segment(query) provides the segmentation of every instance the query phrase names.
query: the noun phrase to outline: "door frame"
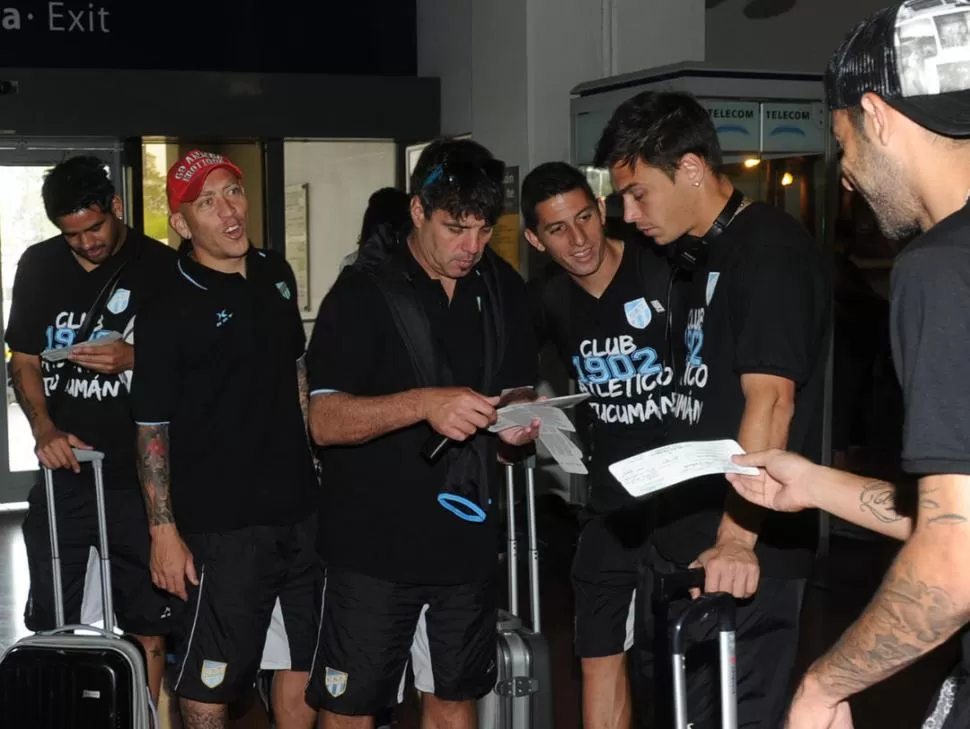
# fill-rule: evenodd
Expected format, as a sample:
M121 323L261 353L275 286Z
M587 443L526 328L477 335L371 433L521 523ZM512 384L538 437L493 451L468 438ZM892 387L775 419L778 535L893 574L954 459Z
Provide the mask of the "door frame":
M67 158L81 154L93 154L103 159L109 167L109 173L124 204L124 216L126 224L131 218L129 189L130 171L125 166L123 156L123 139L101 138L1 138L0 143L0 166L11 167L53 166ZM2 392L4 405L0 418L0 509L16 508L26 502L30 489L39 479L39 470L11 472L10 465L6 401L9 396L5 361ZM0 316L0 340L5 338L3 320ZM0 298L0 308L4 304Z

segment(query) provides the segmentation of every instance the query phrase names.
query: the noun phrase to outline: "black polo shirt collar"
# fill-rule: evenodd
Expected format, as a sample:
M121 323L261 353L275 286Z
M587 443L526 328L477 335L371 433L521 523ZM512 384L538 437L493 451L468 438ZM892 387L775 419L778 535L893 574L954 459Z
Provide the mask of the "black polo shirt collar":
M230 282L251 277L256 270L259 263L266 255L251 243L246 254L246 278L236 273L225 273L200 264L191 254L194 248L189 240L184 240L179 248L178 270L181 276L200 289L206 291L213 290Z

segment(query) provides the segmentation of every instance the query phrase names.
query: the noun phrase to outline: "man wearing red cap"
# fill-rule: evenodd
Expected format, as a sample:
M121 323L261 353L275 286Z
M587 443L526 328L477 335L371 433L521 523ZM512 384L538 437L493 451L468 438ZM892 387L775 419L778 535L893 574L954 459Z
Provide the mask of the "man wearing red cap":
M133 380L133 408L138 428L139 467L152 538L152 571L155 584L187 601L172 686L188 729L226 727L227 705L247 695L261 667L277 669L272 698L277 728L311 728L316 716L302 698L317 632L319 583L315 541L316 480L306 432L305 332L295 298L296 286L292 271L282 256L252 247L247 236L247 202L240 169L223 156L196 150L185 155L169 171L167 188L172 228L183 238L175 280L166 301L140 315L139 356Z

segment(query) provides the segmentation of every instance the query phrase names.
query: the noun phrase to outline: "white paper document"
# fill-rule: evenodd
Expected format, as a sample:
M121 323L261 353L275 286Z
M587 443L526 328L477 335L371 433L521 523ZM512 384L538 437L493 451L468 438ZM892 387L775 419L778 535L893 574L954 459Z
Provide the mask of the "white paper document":
M122 334L118 332L112 331L93 340L76 343L70 346L46 350L41 353L40 356L50 362L58 362L67 359L74 350L80 347L90 347L103 346L122 339Z
M488 428L492 432L498 432L515 427L525 427L530 425L534 419L539 419L541 423L539 441L565 472L569 473L586 474L587 470L582 461L582 451L562 431L574 432L576 427L562 409L572 407L588 398L588 392L579 394L518 403L501 407L496 411L498 416L496 423Z
M750 475L758 475L758 468L738 466L731 461L731 456L745 453L742 447L734 439L711 441L697 441L678 443L654 449L617 462L609 466L610 472L633 497L641 497L697 477L714 474L736 473Z

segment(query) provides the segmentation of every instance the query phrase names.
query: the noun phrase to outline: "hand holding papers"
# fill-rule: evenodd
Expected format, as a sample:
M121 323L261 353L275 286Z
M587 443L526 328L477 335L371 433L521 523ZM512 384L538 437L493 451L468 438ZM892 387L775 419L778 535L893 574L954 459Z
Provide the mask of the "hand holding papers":
M683 442L657 448L620 461L609 466L609 471L635 499L701 476L716 474L736 473L748 475L758 475L758 468L739 466L731 461L731 456L745 453L736 440L728 440Z
M562 431L575 431L574 426L562 409L572 407L588 398L588 393L566 396L509 405L497 409L498 420L489 429L492 433L516 427L524 427L530 425L535 418L541 421L539 440L566 473L586 474L587 470L582 461L582 451Z
M95 339L81 342L77 342L69 346L59 348L49 349L42 352L40 356L50 362L58 362L68 359L75 349L81 347L94 347L107 345L119 340L122 338L122 333L111 331Z

